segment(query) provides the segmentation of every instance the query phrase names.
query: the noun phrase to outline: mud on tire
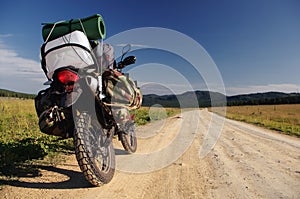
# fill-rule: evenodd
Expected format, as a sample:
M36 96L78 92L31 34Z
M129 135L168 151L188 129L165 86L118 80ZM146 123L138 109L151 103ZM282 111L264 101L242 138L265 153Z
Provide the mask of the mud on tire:
M74 134L74 142L76 158L78 162L79 166L85 177L92 185L96 186L100 186L109 182L110 182L114 175L115 169L115 152L111 141L106 135L105 130L101 126L96 120L92 120L92 117L86 112L82 112L77 116L75 120L76 130Z

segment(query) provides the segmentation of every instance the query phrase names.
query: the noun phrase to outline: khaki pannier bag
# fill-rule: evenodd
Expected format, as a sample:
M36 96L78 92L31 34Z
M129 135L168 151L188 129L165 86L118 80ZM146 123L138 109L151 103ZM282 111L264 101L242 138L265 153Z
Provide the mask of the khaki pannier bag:
M129 109L137 109L141 106L142 102L142 95L140 89L132 79L117 70L113 70L109 69L104 72L103 75L104 84L106 95L110 100L110 105L115 106L121 106L126 107Z

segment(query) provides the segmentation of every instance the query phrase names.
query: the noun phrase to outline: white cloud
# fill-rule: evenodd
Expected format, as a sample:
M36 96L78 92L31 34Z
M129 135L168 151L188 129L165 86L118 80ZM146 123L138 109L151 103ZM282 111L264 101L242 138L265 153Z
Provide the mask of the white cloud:
M131 47L140 48L149 48L150 46L139 44L130 44ZM114 46L119 47L124 47L128 45L129 44L113 44Z
M5 38L14 36L11 34L0 34L0 38Z
M5 44L5 38L11 37L14 35L8 34L4 35L0 35L0 87L14 90L33 93L37 91L41 86L37 85L41 82L40 85L46 79L41 69L40 64L38 61L22 57L12 48L6 45Z
M9 71L11 75L12 74L21 73L25 71L30 72L37 73L41 73L40 66L39 62L29 59L20 57L14 50L6 49L1 46L0 49L0 70L1 74L3 71L4 73Z
M0 48L5 48L4 42L3 39L14 36L11 34L0 34Z
M272 91L281 92L287 93L298 92L300 91L300 85L292 84L269 84L267 85L258 85L254 86L236 87L227 87L226 89L227 95L246 94L253 93L268 92Z

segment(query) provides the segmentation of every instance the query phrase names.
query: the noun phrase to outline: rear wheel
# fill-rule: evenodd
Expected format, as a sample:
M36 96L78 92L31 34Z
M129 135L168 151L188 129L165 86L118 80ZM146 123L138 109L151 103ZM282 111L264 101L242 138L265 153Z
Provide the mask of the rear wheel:
M100 186L109 182L110 182L114 175L115 169L115 154L112 142L110 136L107 136L107 130L103 129L97 120L92 118L91 115L86 112L81 112L77 117L75 122L76 126L76 130L74 134L74 141L76 157L81 170L88 181L95 186Z
M136 134L135 125L134 121L128 121L125 125L124 130L120 132L120 139L122 144L124 148L127 152L132 153L136 152L137 148L137 141Z

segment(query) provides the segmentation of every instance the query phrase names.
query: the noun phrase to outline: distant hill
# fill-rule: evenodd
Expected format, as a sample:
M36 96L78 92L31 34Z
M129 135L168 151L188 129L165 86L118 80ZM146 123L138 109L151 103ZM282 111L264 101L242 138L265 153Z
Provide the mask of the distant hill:
M10 97L19 98L28 99L32 99L37 95L32 94L22 93L8 90L4 89L0 89L0 97Z
M261 93L249 94L230 96L226 96L222 94L217 92L201 91L196 91L194 92L186 92L182 94L178 95L164 95L160 96L152 94L148 95L144 95L143 100L143 106L151 106L155 104L159 104L165 107L201 107L220 106L224 106L224 99L227 99L227 106L240 105L249 105L272 104L295 104L300 103L300 93L291 93L271 92ZM213 99L214 104L211 104L211 99ZM198 104L195 103L196 101L197 98Z
M182 94L176 95L165 95L159 96L154 94L146 95L143 96L143 106L151 106L155 104L159 104L164 107L207 107L211 106L211 97L215 100L213 101L218 103L218 105L224 105L220 102L224 101L225 95L216 92L202 91L197 91L193 92L189 91L191 92L186 92Z

